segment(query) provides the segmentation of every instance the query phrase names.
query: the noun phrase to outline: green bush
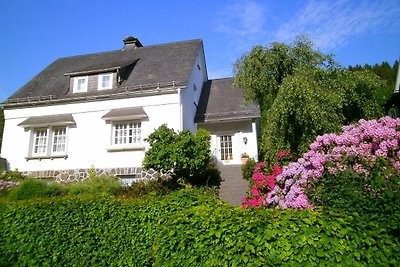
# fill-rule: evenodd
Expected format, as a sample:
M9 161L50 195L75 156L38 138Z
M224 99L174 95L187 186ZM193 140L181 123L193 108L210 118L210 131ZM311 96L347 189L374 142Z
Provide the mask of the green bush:
M102 175L104 176L93 176L85 180L80 181L75 184L71 184L67 185L69 195L92 194L90 195L100 194L104 194L115 195L119 191L122 186L121 182L118 177L112 176L108 176Z
M11 200L22 200L43 197L50 197L62 195L66 194L66 190L64 186L53 181L36 179L29 179L22 181L20 185L16 187L12 188L7 197Z
M200 172L195 174L191 177L187 178L188 182L192 185L197 186L201 186L214 187L219 188L221 184L222 179L220 175L220 172L217 167L211 164L209 164L209 166L204 170Z
M151 134L146 139L150 146L150 149L146 152L143 164L144 168L149 169L153 169L157 171L173 171L175 175L175 179L183 179L187 182L195 177L203 177L202 174L211 161L210 144L210 133L201 128L194 134L187 130L177 133L172 129L168 128L165 124L162 125Z
M158 179L153 179L146 181L133 182L130 186L121 186L117 193L118 196L136 198L143 198L149 196L163 196L177 189L179 186L175 181L170 179L168 180L157 178Z
M395 220L400 213L400 176L392 169L384 167L388 165L385 159L381 158L377 162L375 166L368 175L359 174L350 169L346 171L340 172L333 174L326 173L321 179L316 180L307 192L312 202L316 205L322 206L326 209L338 210L342 212L351 213L355 212L367 219L374 217L383 223L388 224ZM400 232L400 228L396 230Z
M108 196L94 197L66 197L57 201L44 199L32 201L22 201L5 204L0 203L0 266L278 266L396 266L400 263L399 238L386 229L386 225L377 223L373 220L360 220L357 214L346 214L335 211L318 210L314 211L306 210L253 210L234 208L210 196L209 191L195 189L175 191L161 198L141 202L129 199L120 199ZM400 215L394 223L399 225Z
M255 167L257 163L254 158L249 158L249 160L245 163L247 164L242 165L241 169L242 171L242 176L244 180L250 181L254 172L254 167Z

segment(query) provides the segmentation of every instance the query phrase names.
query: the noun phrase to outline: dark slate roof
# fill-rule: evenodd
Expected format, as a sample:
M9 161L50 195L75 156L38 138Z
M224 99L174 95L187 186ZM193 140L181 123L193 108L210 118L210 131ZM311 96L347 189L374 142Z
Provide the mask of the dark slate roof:
M163 84L185 86L189 79L199 50L202 46L202 40L193 40L188 41L132 48L134 47L129 47L119 50L107 52L61 58L52 63L10 97L5 104L29 98L30 100L63 99L78 97L93 96L106 94L116 94L129 90L144 90L153 86L153 88L162 87ZM74 94L70 93L70 75L76 75L80 73L95 73L105 69L111 69L121 68L121 76L125 76L125 80L116 88L106 91L98 91Z
M253 104L245 104L244 102L243 89L233 87L233 78L227 78L223 79L210 80L204 83L202 93L200 99L196 116L196 122L208 122L226 120L250 118L255 118L260 117L260 112L258 107Z

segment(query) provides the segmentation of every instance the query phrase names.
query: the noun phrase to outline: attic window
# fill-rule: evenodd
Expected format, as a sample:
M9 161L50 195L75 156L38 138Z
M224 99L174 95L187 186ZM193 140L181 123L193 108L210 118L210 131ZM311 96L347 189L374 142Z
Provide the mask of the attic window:
M85 77L75 77L74 80L74 84L73 91L74 93L87 92L88 84L88 76L83 76Z
M113 83L112 79L113 77L112 73L109 73L105 74L99 74L98 79L98 90L102 90L111 89L112 87L112 83Z

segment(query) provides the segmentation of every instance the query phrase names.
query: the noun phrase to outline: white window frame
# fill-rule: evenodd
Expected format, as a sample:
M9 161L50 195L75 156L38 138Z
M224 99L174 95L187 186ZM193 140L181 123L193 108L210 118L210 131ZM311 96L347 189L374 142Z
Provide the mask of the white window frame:
M32 129L31 148L31 152L32 156L46 156L49 144L49 130L48 128L40 127L38 128L36 128ZM44 137L45 139L44 144L38 144L40 143L40 139L43 139L43 137L41 138L37 133L41 132L39 133L45 133ZM41 147L39 146L44 146L44 150L43 152L41 151L37 152L36 147Z
M61 126L39 127L31 128L31 135L29 151L27 159L34 158L47 158L62 157L67 158L68 143L69 127L64 125L59 125ZM42 130L46 131L44 151L36 152L37 141L38 139L37 132ZM62 141L58 144L65 149L54 152L54 146L55 142L60 140ZM56 132L62 130L61 135ZM57 140L54 139L57 138Z
M67 146L68 134L67 136L68 131L68 127L64 126L59 126L57 127L52 127L50 133L51 131L51 141L50 154L53 155L65 155L67 151ZM63 150L54 151L55 148L59 148L63 146ZM58 145L55 147L56 143ZM60 132L60 130L62 131L64 132Z
M111 124L111 145L106 149L109 151L138 150L144 150L143 137L143 124L141 120L124 120L122 121L113 121ZM119 127L124 124L127 127L124 129ZM134 132L139 130L139 134Z
M76 93L87 92L88 88L88 76L77 76L79 77L74 77L74 81L73 92ZM80 89L78 88L79 84L79 80L84 80L85 82L83 88Z
M98 77L98 90L103 90L112 89L113 81L113 75L112 73L108 73L106 74L99 74ZM103 78L105 77L110 77L109 84L108 86L103 87Z

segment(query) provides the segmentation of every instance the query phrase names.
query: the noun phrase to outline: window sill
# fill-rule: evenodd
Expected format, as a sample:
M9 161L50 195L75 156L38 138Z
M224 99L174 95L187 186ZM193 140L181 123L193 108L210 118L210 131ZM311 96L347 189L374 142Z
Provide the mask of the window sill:
M145 148L143 144L137 144L139 145L127 146L120 147L116 146L112 146L107 148L107 152L113 152L130 151L134 151L145 150Z
M63 158L66 159L68 158L68 155L53 155L49 156L29 156L24 158L28 161L31 160L37 160L41 161L43 159L50 159L50 160Z

